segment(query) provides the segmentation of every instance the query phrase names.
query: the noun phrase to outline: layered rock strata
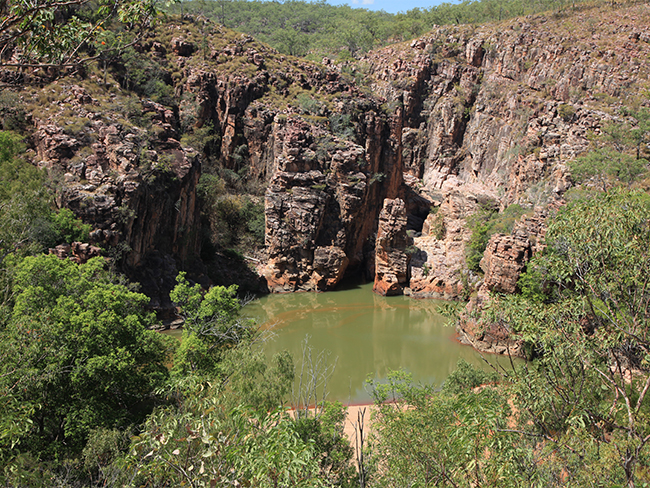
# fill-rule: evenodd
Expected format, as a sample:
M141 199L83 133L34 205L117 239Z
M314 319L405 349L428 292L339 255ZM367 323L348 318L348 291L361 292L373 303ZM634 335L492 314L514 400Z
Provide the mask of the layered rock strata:
M265 187L267 261L260 267L272 291L329 290L352 272L374 279L379 215L384 199L402 199L415 248L402 287L416 297L457 298L472 292L478 278L463 271L469 217L487 203L501 210L515 203L530 209L558 201L571 182L566 163L590 148L589 134L600 135L608 122L631 122L619 114L622 102L645 103L634 98L646 88L650 71L650 16L645 5L609 11L607 18L588 8L565 21L538 16L510 20L496 25L440 27L419 39L371 52L355 66L322 66L282 55L246 36L194 19L196 26L161 24L156 38L134 47L158 66L177 101L170 107L126 94L93 74L85 85L47 86L45 92L62 92L58 114L32 113L38 163L61 174L62 186L57 200L93 226L93 242L111 245L133 277L147 282L147 292L159 302L177 269L188 267L200 250L196 187L201 169L193 144L207 160L236 177ZM535 250L513 234L497 238L488 246L481 296L491 289L513 290L522 260ZM99 100L95 88L104 87L107 101ZM573 23L589 26L590 32L573 29ZM356 68L360 85L348 75ZM74 122L65 118L67 111L74 112ZM196 32L212 32L203 39Z
M399 142L398 150L406 181L413 192L428 200L438 210L436 230L415 228L415 244L420 250L412 259L410 289L414 296L454 298L471 293L478 278L468 273L463 277L465 245L470 236L467 219L488 200L502 210L515 203L531 209L540 205L555 204L572 184L566 163L590 148L589 134L600 135L607 124L626 121L617 112L621 97L630 100L647 84L650 72L650 44L640 39L650 39L647 23L650 16L645 8L631 7L599 17L597 9L580 13L565 22L551 19L541 15L473 28L462 26L437 28L430 34L407 44L392 46L369 53L363 61L367 64L374 93L385 98L399 120L391 125L393 139ZM571 28L572 22L599 27L590 34ZM406 198L409 215L417 210Z
M407 218L406 207L402 199L385 199L379 218L379 223L376 241L375 266L375 277L373 291L381 295L386 296L402 294L409 281L409 263L413 248L413 240L407 235Z
M371 252L370 236L375 228L378 209L375 202L391 188L381 185L380 170L386 170L381 154L375 154L371 145L362 146L353 142L331 137L323 128L313 126L298 118L288 117L284 123L275 123L273 133L277 168L266 194L266 243L269 260L263 272L271 292L320 291L331 289L341 280L349 266L360 268L368 259L367 253ZM368 113L365 120L368 131L381 130L381 121L373 120L374 114ZM319 153L323 139L331 140L327 150Z
M141 102L142 111L149 114L153 124L151 132L111 120L97 111L97 103L82 86L69 87L71 95L63 102L74 107L76 113L86 121L83 128L73 135L53 119L35 119L36 154L40 166L62 175L62 183L57 193L57 206L70 208L83 221L92 225L91 239L93 244L106 246L114 259L120 260L128 274L142 283L155 308L169 305L168 292L174 285L174 278L178 270L197 258L199 253L199 211L196 192L200 171L200 164L196 153L183 147L174 137L177 122L172 111L159 104L149 101Z

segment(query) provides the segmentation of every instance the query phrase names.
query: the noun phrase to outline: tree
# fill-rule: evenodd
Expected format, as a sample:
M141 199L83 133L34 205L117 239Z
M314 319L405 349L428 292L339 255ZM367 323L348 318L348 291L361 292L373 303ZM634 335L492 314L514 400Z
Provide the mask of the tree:
M11 132L0 131L0 263L9 253L16 252L20 249L27 253L38 250L39 231L43 230L44 224L51 212L49 207L50 199L45 183L45 174L18 156L25 150L21 137Z
M644 193L618 189L572 203L558 213L549 226L546 238L546 251L531 261L528 268L539 285L522 289L535 291L521 296L500 297L494 306L491 320L503 320L536 350L537 360L522 371L516 382L517 404L532 427L523 428L527 435L539 436L560 453L568 470L571 463L582 463L581 469L607 471L609 483L623 482L632 488L638 480L648 481L646 469L650 436L650 412L646 396L650 387L650 242L650 197Z
M648 163L645 159L637 158L610 148L597 149L586 154L569 163L573 178L579 183L585 183L593 179L603 192L607 190L618 183L623 183L630 186L642 176L647 170Z
M0 384L3 403L20 403L21 412L2 412L2 426L18 421L30 426L21 434L11 439L12 447L3 436L2 454L7 455L9 448L18 446L19 451L39 454L43 459L62 458L81 451L90 432L97 427L122 428L141 422L152 407L155 399L151 392L164 383L168 376L167 363L170 359L172 340L145 328L152 324L153 317L143 309L149 298L119 283L107 272L103 258L95 258L82 265L50 255L25 258L16 268L14 287L16 294L15 305L9 322L1 337L2 359L0 366Z
M185 380L185 393L175 406L158 410L148 418L141 434L134 438L130 453L123 461L123 474L129 481L129 486L198 486L202 487L217 486L299 487L320 486L318 478L318 465L311 442L304 442L295 431L293 422L288 416L277 411L267 412L254 411L240 405L232 409L224 408L225 395L220 386L195 381L190 377Z
M156 0L139 1L133 0L37 0L32 2L24 0L6 0L0 4L0 65L12 67L34 67L57 68L76 67L92 59L96 59L111 52L115 52L135 42L142 30L149 26L156 16ZM110 30L116 30L118 23L122 32L117 36L111 35Z
M535 486L536 479L527 471L533 452L532 446L517 441L517 437L506 430L512 414L507 398L499 388L486 387L475 393L470 387L459 388L462 378L455 382L456 390L437 392L429 385L413 385L409 374L398 371L389 373L386 384L371 382L377 410L372 421L370 464L374 468L371 485L392 487L413 486L436 487L483 486Z
M373 384L379 411L373 421L372 458L376 467L373 481L383 486L404 486L414 482L422 486L636 486L649 481L650 410L647 396L650 388L650 196L619 188L570 203L549 222L544 253L533 258L522 280L522 295L494 296L483 320L488 323L500 322L532 349L533 360L503 369L495 386L495 378L475 372L461 364L439 393L426 386L414 386L405 374L390 374L387 384Z
M170 294L170 298L180 309L181 315L184 319L182 342L174 361L174 371L180 376L191 372L212 375L218 374L219 366L225 352L254 337L255 330L253 321L240 318L241 302L236 298L237 284L229 287L217 286L211 288L204 294L199 284L191 286L187 280L185 271L177 275L177 284Z

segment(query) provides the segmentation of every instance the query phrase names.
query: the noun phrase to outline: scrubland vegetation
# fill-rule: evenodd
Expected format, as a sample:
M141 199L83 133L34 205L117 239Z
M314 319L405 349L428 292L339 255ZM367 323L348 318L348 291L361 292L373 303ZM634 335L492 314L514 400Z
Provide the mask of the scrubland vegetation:
M182 343L151 330L157 320L146 308L148 299L101 257L79 264L43 254L51 245L87 239L89 228L67 211L54 209L53 179L27 161L21 131L26 126L25 113L2 97L3 129L0 138L0 483L7 487L328 486L394 487L413 486L586 486L646 486L650 481L650 203L647 181L648 112L642 107L620 109L627 122L607 126L590 151L572 162L573 179L581 186L566 195L568 204L550 217L544 250L531 261L519 282L520 294L494 297L482 325L497 322L523 341L531 361L486 375L461 362L439 391L430 386L413 384L404 372L393 372L385 384L369 383L377 402L371 432L357 458L343 432L344 408L338 403L321 403L316 412L290 416L283 408L293 400L294 359L285 353L268 359L260 351L261 332L242 315L236 287L202 290L180 273L171 297L185 321ZM350 59L373 47L421 34L436 24L496 20L537 10L569 8L564 3L468 2L393 15L299 2L274 3L188 2L175 8L218 18L221 23L250 32L288 54L316 57L328 54ZM251 188L244 169L228 170L209 159L216 137L207 127L185 132L186 142L205 153L206 170L199 186L209 243L226 248L249 245L264 238L258 188ZM164 73L158 73L126 43L97 27L102 20L87 13L90 24L79 25L67 46L33 44L35 28L26 27L27 62L66 63L80 42L95 42L97 62L87 68L115 77L124 89L179 108ZM514 205L501 211L488 201L475 219L466 264L475 271L490 234L509 231L524 209ZM146 129L147 125L123 94L115 97L127 122ZM303 96L301 108L317 117L321 107ZM43 104L57 93L33 93ZM150 15L123 18L134 25ZM120 46L100 56L101 45ZM350 120L336 120L343 135ZM70 126L76 135L84 132L84 126ZM39 16L32 27L48 23Z
M351 449L343 433L343 406L323 403L318 415L291 417L281 409L289 399L294 373L293 359L285 354L267 360L257 346L261 334L242 315L235 288L213 287L206 294L180 274L171 296L185 320L182 344L148 329L156 319L144 309L147 299L97 257L83 265L41 254L44 246L81 237L87 229L64 212L52 212L45 176L22 159L19 136L2 132L2 286L0 455L3 463L2 482L8 486L214 486L238 483L244 486L484 486L637 486L650 480L648 469L650 418L648 399L650 235L650 197L612 178L605 192L598 187L568 204L550 221L545 251L533 259L520 282L521 294L496 299L487 320L504 322L529 347L531 362L487 375L461 363L440 391L411 383L405 373L392 373L387 384L371 384L378 405L362 462L354 466Z

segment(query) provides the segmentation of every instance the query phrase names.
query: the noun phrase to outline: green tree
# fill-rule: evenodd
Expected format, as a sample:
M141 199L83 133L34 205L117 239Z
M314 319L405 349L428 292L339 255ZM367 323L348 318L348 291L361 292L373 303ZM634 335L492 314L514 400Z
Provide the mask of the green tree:
M190 285L186 278L186 272L181 272L177 277L177 286L170 292L170 297L177 305L184 320L182 342L174 361L174 371L179 375L185 375L191 372L218 376L220 364L225 352L254 337L255 333L254 322L240 318L241 303L236 296L237 285L212 287L204 294L199 284Z
M21 418L16 418L16 409L2 410L2 429L19 422L28 426L22 434L12 438L10 443L3 434L2 454L6 456L12 446L23 452L40 453L43 459L60 458L80 452L91 431L97 427L122 428L141 422L152 407L154 389L162 385L168 377L167 363L170 359L171 349L166 337L145 328L152 324L153 317L144 310L148 298L115 281L112 275L106 272L103 258L96 258L83 265L51 256L41 255L26 258L17 265L14 281L16 295L15 304L9 323L2 333L2 363L0 367L0 382L3 403L19 402Z
M579 183L584 183L593 180L604 191L606 191L618 183L623 183L630 186L642 176L647 170L647 166L648 162L644 159L637 158L610 148L604 148L602 149L597 149L586 154L569 163L569 167L574 178Z
M135 486L249 486L268 487L321 486L318 477L318 466L311 443L300 439L290 418L276 411L269 412L251 410L245 407L225 408L225 391L213 383L204 383L189 377L184 380L184 395L178 398L175 405L157 411L149 417L141 433L134 439L130 453L123 461L123 475Z
M649 481L647 475L648 443L650 439L650 412L646 395L650 386L650 376L647 372L650 359L650 292L648 278L650 274L650 198L646 193L616 190L574 202L558 213L549 226L546 236L546 250L529 264L530 281L539 280L532 294L499 298L490 320L503 320L526 341L534 347L537 358L533 364L521 371L515 384L517 407L526 414L522 417L527 435L545 438L547 447L559 450L564 469L575 470L577 481L580 473L598 472L607 473L600 482L623 483L631 487L638 481Z
M76 66L110 52L116 52L133 43L137 36L133 33L140 33L151 24L156 15L156 1L119 0L115 1L101 0L89 4L86 0L39 0L31 2L22 0L8 0L0 3L0 64L5 66L28 67L67 67ZM106 31L116 30L119 23L123 35L117 37L111 36L104 38ZM13 60L7 63L10 51L14 54Z
M0 259L4 259L9 253L20 251L27 254L41 249L42 243L38 243L43 236L43 232L48 226L47 222L50 217L51 211L49 207L51 200L45 184L45 174L24 160L20 156L25 149L20 136L10 132L0 131Z
M411 486L435 487L444 486L535 486L534 481L525 468L530 463L533 448L517 441L517 437L508 431L508 420L512 414L505 395L491 386L474 393L470 388L461 388L459 393L435 392L431 386L413 384L409 374L399 371L389 373L387 383L371 383L377 410L372 422L370 462L374 472L371 485L392 487Z
M357 473L351 463L353 450L344 432L347 410L340 402L322 402L320 408L313 410L314 415L299 415L294 421L294 428L304 442L313 444L313 448L320 465L320 477L331 486L343 487L348 486L356 486Z

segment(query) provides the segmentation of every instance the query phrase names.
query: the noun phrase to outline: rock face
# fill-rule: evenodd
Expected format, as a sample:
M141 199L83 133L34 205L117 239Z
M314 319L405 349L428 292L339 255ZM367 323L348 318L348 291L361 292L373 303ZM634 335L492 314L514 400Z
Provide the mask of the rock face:
M471 293L479 278L465 271L465 246L469 239L468 219L487 204L502 211L514 203L528 209L555 204L572 184L565 164L589 148L588 133L599 134L608 122L617 120L622 100L645 90L650 72L650 29L645 5L611 11L602 19L597 8L578 13L569 24L538 15L492 25L439 27L419 39L371 52L355 66L319 65L285 56L247 36L195 19L201 30L170 24L159 27L165 33L134 47L161 71L161 81L174 96L168 107L120 89L129 86L125 68L117 65L112 83L91 73L88 80L48 85L43 93L58 93L58 112L33 110L35 161L61 175L58 205L69 207L93 228L93 243L109 245L132 277L143 282L153 304L162 304L178 269L192 267L200 253L200 222L196 191L202 162L252 186L259 185L265 195L266 254L259 268L272 292L332 290L347 273L375 280L380 293L395 293L407 287L413 296L453 299ZM532 224L527 234L493 237L483 263L486 275L479 296L493 290L510 291L544 230ZM413 235L413 253L405 271L391 253L401 248L378 229L384 199L403 201L406 235ZM347 75L356 68L363 87ZM572 23L594 27L581 31L571 28ZM100 100L96 92L113 83Z
M409 281L409 264L410 258L409 247L412 247L412 240L407 234L407 217L405 203L399 199L386 199L379 217L379 225L377 233L375 261L375 277L373 291L381 295L386 296L402 294Z
M273 134L276 170L266 194L266 242L269 259L264 274L271 292L322 291L334 288L350 266L358 268L369 259L367 254L373 250L368 240L375 227L378 210L375 202L390 189L382 186L377 175L385 168L381 155L350 141L333 138L323 129L296 118L288 117L285 122L275 124ZM366 113L365 120L369 131L376 131L374 113ZM326 151L322 150L323 140L329 141Z
M513 294L517 291L517 282L531 255L530 243L527 238L523 240L517 236L500 234L495 234L490 238L480 264L485 273L482 287L490 291Z
M387 104L395 109L391 132L408 187L438 210L435 232L414 225L415 245L420 250L412 258L410 288L414 296L454 298L470 292L476 277L463 275L466 243L471 235L467 230L467 220L487 200L501 210L515 203L530 208L555 203L572 184L565 164L589 148L588 133L600 134L604 125L619 118L611 103L624 93L632 94L646 83L650 73L650 44L638 40L649 35L647 11L635 7L603 16L595 11L577 14L572 22L597 25L597 29L590 33L574 29L541 15L473 28L461 26L436 28L432 33L408 44L391 46L369 53L363 61L369 66L373 92L387 99ZM493 248L494 257L510 245L510 253L527 252L508 237L499 248ZM419 211L407 194L403 194L410 217ZM510 271L513 277L521 267L517 263Z
M49 254L54 254L60 259L69 259L78 264L86 263L90 258L101 256L101 250L98 246L93 246L87 243L74 242L71 244L63 244L59 245L54 248L49 249Z
M547 217L547 210L539 209L533 216L523 218L517 222L511 235L496 234L491 237L487 245L480 265L485 274L478 294L483 299L487 298L489 292L505 293L512 294L518 291L517 282L521 274L525 270L527 263L533 255L541 250L539 243L543 238L546 232L545 222Z
M532 216L523 218L516 223L511 235L496 234L491 237L480 265L485 273L484 278L476 296L472 297L461 317L459 328L461 340L482 351L501 354L510 354L516 356L523 356L524 352L521 347L521 343L512 339L506 325L486 322L482 316L482 310L485 303L490 300L490 292L511 294L517 292L517 283L528 262L533 255L542 250L541 242L546 232L546 221L548 214L547 209L538 209Z
M114 258L122 261L124 269L131 278L141 282L154 308L170 305L167 294L173 286L178 269L186 266L199 255L199 219L196 190L201 167L195 152L184 149L174 137L177 124L173 111L151 101L142 101L141 112L150 114L153 125L151 132L109 120L106 113L99 113L98 103L80 85L67 88L73 94L63 102L71 105L85 122L81 129L73 134L61 127L56 118L36 119L36 151L40 166L63 174L64 183L57 193L57 205L70 208L80 218L93 226L91 242L111 247Z

